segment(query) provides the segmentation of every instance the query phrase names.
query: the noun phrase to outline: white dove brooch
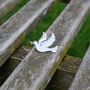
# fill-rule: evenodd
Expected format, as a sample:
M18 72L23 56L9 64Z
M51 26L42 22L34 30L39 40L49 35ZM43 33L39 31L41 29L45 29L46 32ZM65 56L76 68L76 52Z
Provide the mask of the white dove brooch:
M47 36L46 33L43 32L43 34L39 41L38 42L36 41L32 42L31 40L30 43L35 45L37 51L42 52L48 52L46 51L56 52L58 47L59 46L52 47L54 48L48 48L54 43L55 39L55 36L53 32L52 34L47 40Z

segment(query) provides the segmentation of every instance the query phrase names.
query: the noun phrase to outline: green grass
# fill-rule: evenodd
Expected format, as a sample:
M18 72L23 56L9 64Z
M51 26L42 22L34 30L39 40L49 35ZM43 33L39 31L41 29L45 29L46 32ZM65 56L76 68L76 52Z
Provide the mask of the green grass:
M54 21L56 19L66 6L68 4L64 3L60 3L62 2L58 3L55 7L45 18L33 31L26 39L23 43L24 46L28 46L32 47L34 45L30 45L29 42L30 41L32 41L37 40L35 41L39 40L42 35L42 32L45 32Z
M71 46L71 47L67 53L68 54L76 57L83 58L89 45L90 45L90 13L87 18L80 31L76 37L74 41Z
M28 2L31 0L24 0L24 1L19 4L18 4L16 8L9 12L2 18L1 17L0 24L1 25L6 21L19 10Z

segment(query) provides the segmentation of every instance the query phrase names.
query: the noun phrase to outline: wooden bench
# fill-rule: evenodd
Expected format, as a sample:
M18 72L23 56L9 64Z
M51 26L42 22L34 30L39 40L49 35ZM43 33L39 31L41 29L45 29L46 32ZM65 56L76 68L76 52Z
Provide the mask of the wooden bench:
M0 19L9 12L13 9L24 0L0 0Z
M88 0L72 0L67 6L62 13L51 26L46 32L49 35L47 36L51 35L52 31L54 34L55 32L56 40L53 46L54 46L58 45L59 47L57 52L55 53L49 52L43 53L39 53L37 50L36 52L35 46L21 62L18 66L9 77L6 81L1 87L0 90L42 90L46 87L53 75L57 69L62 60L70 46L75 37L76 36L85 20L86 19L90 9L90 1ZM55 4L56 0L44 0L46 1L38 0L32 0L24 7L12 17L4 24L0 27L0 37L1 35L0 42L0 66L7 60L16 49L16 48L20 46L20 45L28 34L29 31L30 33L37 24L40 20L42 16L43 17L47 14L44 12L47 12L51 6ZM23 14L23 15L20 14L24 13ZM8 37L5 37L6 36Z
M7 60L16 49L17 48L19 47L24 40L27 35L35 28L38 23L39 25L39 23L46 14L47 14L48 10L50 10L55 4L54 0L46 0L44 1L40 0L36 1L38 0L32 0L30 1L29 2L29 3L25 5L22 9L13 16L0 27L0 66Z
M90 45L86 53L86 54L83 59L78 71L74 80L69 90L90 90Z

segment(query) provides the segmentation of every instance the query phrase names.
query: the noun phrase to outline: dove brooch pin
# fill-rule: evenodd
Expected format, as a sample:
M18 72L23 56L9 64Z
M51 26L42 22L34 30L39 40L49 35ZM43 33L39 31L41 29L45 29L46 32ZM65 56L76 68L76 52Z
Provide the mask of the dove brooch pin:
M56 52L58 47L59 46L52 47L54 48L48 48L54 43L55 39L55 36L53 32L52 34L47 40L47 36L46 33L43 32L43 34L39 41L38 42L36 41L32 42L31 40L30 43L33 44L34 44L37 50L37 51L42 52L48 52L46 51Z

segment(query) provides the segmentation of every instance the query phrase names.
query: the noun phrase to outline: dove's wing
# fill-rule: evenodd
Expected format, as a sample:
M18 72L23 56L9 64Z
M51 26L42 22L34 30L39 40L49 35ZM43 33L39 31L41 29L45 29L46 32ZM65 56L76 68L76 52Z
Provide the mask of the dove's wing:
M45 41L47 38L46 32L45 34L43 31L43 34L39 41L39 44L41 44L41 42Z
M55 36L53 32L51 36L48 40L47 40L41 43L42 46L44 47L48 47L52 45L55 40Z

